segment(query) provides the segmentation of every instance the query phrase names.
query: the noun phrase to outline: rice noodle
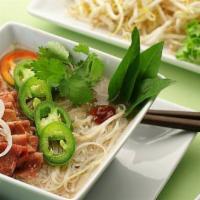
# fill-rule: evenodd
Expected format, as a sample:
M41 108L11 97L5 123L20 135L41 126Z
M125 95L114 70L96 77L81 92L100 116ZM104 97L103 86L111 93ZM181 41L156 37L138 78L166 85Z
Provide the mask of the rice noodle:
M141 40L144 45L150 45L161 40L165 40L167 45L168 49L174 52L180 47L181 42L184 38L181 36L185 35L185 28L189 21L193 19L200 20L200 0L131 0L104 0L100 1L94 0L78 0L72 1L72 5L69 8L69 13L73 16L79 19L87 22L91 24L95 27L101 27L106 29L113 34L117 34L121 36L126 39L130 39L133 28L137 26L140 30L141 34ZM177 37L170 37L174 35Z
M101 163L115 143L122 131L127 126L128 122L123 116L126 107L122 105L118 105L116 109L116 114L105 121L101 124L97 125L93 122L92 117L87 114L92 105L87 104L80 107L74 107L69 101L65 100L59 100L57 103L66 109L70 116L73 122L73 133L76 139L77 146L75 153L70 161L67 166L59 167L53 167L45 164L39 173L38 177L34 179L30 180L24 180L27 182L54 193L60 195L64 197L71 198L76 194L94 171ZM108 80L104 78L95 88L96 97L98 106L102 102L107 103L107 94Z

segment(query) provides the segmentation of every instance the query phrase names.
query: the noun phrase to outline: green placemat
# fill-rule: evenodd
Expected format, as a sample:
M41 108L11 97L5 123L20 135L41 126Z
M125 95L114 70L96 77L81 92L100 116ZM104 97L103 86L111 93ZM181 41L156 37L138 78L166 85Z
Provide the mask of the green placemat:
M200 191L200 138L198 135L193 141L186 153L184 157L161 193L158 198L158 200L194 200L195 197ZM90 38L64 29L52 24L35 18L29 15L26 11L27 4L31 1L27 0L0 0L0 25L1 25L9 21L14 21L21 22L25 24L30 25L55 34L68 38L75 41L88 43L92 47L109 53L119 57L122 57L125 51L125 50ZM163 63L160 72L165 76L174 80L176 80L176 84L168 88L161 93L160 97L165 99L176 103L196 110L200 110L200 105L199 101L200 97L200 75L187 71L165 63Z

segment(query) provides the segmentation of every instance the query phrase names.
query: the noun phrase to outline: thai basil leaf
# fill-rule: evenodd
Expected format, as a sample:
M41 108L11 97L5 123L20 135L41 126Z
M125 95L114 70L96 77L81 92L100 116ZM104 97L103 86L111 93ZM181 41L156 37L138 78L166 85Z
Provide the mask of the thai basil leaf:
M135 108L140 104L144 102L144 101L154 97L158 95L160 92L162 90L168 86L173 83L173 81L169 79L165 79L153 78L154 79L148 78L150 79L144 79L141 83L140 88L139 88L137 96L130 106L128 108L125 114L127 116L131 115Z
M121 102L125 103L126 102L127 104L130 99L134 90L135 85L138 75L140 71L140 67L139 62L140 62L140 58L139 53L138 55L133 62L134 63L131 63L128 69L121 88L119 97Z
M118 97L120 89L121 89L123 82L129 67L132 62L133 64L133 62L137 56L139 51L140 51L140 46L139 31L135 28L132 34L132 41L131 45L128 50L118 67L111 79L109 85L108 89L109 99L110 101L114 101Z
M161 60L163 45L165 43L161 42L159 43L158 43L145 50L145 51L141 53L140 62L140 77L145 78L153 78L157 77L157 75L161 61Z
M138 76L136 81L134 90L132 94L131 100L135 99L137 94L137 92L139 89L141 84L141 80L149 78L153 78L157 77L157 75L161 61L162 52L163 46L163 42L160 42L156 44L147 49L140 54L140 72Z

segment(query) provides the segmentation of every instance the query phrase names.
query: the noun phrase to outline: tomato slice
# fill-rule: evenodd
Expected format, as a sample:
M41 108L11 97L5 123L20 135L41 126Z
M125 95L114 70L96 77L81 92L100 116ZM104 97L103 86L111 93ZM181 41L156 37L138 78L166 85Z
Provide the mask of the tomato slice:
M24 50L20 49L19 50L15 50L7 54L1 59L0 64L0 72L5 81L11 85L14 85L14 80L11 74L11 70L13 70L16 65L16 62L25 59L37 59L37 54L34 52L28 50Z

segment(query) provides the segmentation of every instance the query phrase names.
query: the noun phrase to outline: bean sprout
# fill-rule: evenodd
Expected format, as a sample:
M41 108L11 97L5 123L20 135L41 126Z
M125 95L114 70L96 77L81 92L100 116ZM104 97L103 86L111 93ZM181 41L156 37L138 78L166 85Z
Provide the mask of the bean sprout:
M150 45L161 40L165 40L167 49L174 53L180 46L185 34L185 28L188 23L193 19L200 20L200 0L131 0L104 0L100 1L94 0L75 0L77 1L72 1L72 5L68 7L71 15L96 27L100 27L106 29L111 33L116 35L122 36L122 38L129 39L131 38L131 33L134 27L138 27L141 33L141 41L143 45Z

